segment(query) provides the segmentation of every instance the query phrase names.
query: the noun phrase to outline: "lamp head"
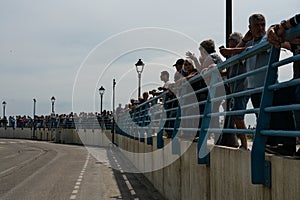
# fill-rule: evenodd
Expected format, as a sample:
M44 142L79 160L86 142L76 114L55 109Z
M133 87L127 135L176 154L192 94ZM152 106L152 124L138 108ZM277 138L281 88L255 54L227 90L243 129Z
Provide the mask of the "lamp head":
M99 94L102 95L104 94L105 90L105 89L102 85L99 89Z
M143 72L144 66L146 64L143 63L141 59L140 58L136 64L135 63L137 73L139 73L139 74Z

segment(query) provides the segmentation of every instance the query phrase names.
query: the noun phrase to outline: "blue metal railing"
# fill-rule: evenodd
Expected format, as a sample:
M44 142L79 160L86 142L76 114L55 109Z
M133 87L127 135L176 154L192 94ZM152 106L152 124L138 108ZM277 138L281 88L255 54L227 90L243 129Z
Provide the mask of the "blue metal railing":
M270 130L271 113L300 110L300 106L299 102L289 105L280 105L274 106L273 101L274 91L280 89L300 84L300 79L296 79L280 83L278 83L278 68L284 65L300 60L300 55L290 57L279 61L280 50L270 46L266 41L248 50L230 58L204 73L196 75L188 81L172 91L177 97L171 96L167 91L138 106L129 112L124 112L118 119L118 133L131 138L140 140L140 142L145 142L144 138L147 137L147 144L152 144L152 136L157 135L157 148L164 148L164 132L167 132L167 136L172 138L173 153L178 153L178 138L187 138L192 140L198 136L198 163L209 165L209 147L208 139L214 139L216 144L219 135L223 133L250 134L254 135L254 139L251 154L251 162L252 184L263 184L270 187L270 163L265 160L265 153L266 141L269 136L277 136L300 137L300 131L290 130ZM270 58L267 65L225 80L220 79L220 71L241 63L245 60L249 58L266 51L270 51ZM226 109L220 110L222 103L236 97L254 94L262 91L262 96L260 108L248 108L244 110L236 110ZM243 91L232 91L229 95L226 91L220 94L220 89L226 84L233 84L236 89L236 82L249 76L258 74L266 71L265 86L252 89L247 89ZM231 116L240 114L256 114L258 117L256 121L257 125L255 130L243 129L235 129L230 127ZM287 38L291 38L300 35L300 25L287 31ZM221 126L218 123L223 119L229 116L229 123ZM199 83L205 83L205 86L199 87Z

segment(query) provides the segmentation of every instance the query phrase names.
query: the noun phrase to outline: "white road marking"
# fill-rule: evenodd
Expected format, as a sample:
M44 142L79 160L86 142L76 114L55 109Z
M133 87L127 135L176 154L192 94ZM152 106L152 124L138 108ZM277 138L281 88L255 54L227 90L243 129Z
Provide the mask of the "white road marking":
M90 155L88 154L84 165L82 170L75 184L74 189L72 192L72 195L71 193L70 199L74 199L72 200L76 199L77 196L73 194L77 194L79 192L80 186L83 178L84 172L85 174L86 168L87 166L89 161Z
M8 169L1 172L0 171L0 175L4 174L14 169L15 167L16 169L15 165L14 167L12 167Z
M122 174L122 176L125 182L127 187L129 190L131 194L132 195L136 195L136 193L130 182L128 180L127 176L124 174ZM115 156L113 156L113 158L115 162L116 163L118 168L121 173L122 173L124 172L118 162ZM139 200L139 198L135 198L135 200ZM114 154L113 151L112 154Z
M17 153L15 154L9 155L4 157L4 159L12 158L20 154Z

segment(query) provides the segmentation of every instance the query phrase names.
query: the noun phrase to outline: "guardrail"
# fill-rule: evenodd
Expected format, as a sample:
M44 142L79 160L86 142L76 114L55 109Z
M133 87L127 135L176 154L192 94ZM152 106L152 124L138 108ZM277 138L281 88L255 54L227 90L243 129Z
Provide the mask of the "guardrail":
M299 85L300 79L296 79L280 83L277 83L278 75L278 68L292 62L300 60L300 55L290 57L279 61L280 50L270 46L267 42L265 42L228 59L222 63L202 74L198 74L180 87L173 90L172 93L168 92L163 93L138 106L133 110L122 113L117 120L117 133L142 142L147 138L147 144L152 144L152 136L157 134L157 148L163 148L164 144L163 135L165 130L168 136L172 138L172 150L175 155L179 152L178 140L183 138L191 141L199 136L198 143L198 163L209 165L210 158L209 149L210 144L209 140L214 139L216 143L221 133L253 134L254 138L251 154L251 162L252 184L263 184L271 188L270 176L271 178L270 163L265 160L265 153L266 141L269 136L277 136L300 137L300 131L290 130L273 130L270 125L272 113L276 113L300 110L300 104L286 105L274 105L274 91L291 86ZM218 71L242 63L243 61L264 51L270 51L270 58L267 65L262 67L226 80L222 80ZM231 98L258 93L262 91L261 108L232 111L225 108L220 111L220 107L224 100L230 100ZM261 87L228 94L221 88L226 84L231 83L235 85L237 81L251 75L255 75L263 71L266 71L265 85ZM232 115L243 114L250 114L254 112L257 116L257 125L255 130L229 128L230 120ZM300 34L300 25L287 31L287 37L292 38ZM219 123L221 119L224 121L227 115L229 122L224 125L220 126Z

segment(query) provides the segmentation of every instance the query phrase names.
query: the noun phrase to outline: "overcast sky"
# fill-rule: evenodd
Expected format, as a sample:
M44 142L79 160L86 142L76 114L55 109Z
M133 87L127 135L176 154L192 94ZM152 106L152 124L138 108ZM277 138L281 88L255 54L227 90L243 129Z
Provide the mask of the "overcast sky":
M132 97L136 98L137 76L134 65L140 57L146 65L142 76L143 91L152 89L162 84L159 78L160 71L165 70L170 72L172 81L175 70L172 66L178 57L183 57L187 49L199 55L197 50L199 42L205 39L214 39L217 46L223 45L225 36L225 1L204 1L200 0L180 1L157 1L129 0L125 1L109 0L41 0L1 0L0 13L0 64L1 68L0 77L0 101L7 101L6 110L6 115L32 115L34 97L37 101L37 114L49 114L51 110L50 98L54 95L56 99L55 108L56 113L68 113L72 111L99 111L99 96L97 89L102 85L106 90L104 96L104 109L112 109L112 79L116 78L116 105L119 103L126 104ZM263 13L267 20L267 26L292 16L299 12L300 0L268 1L255 0L247 1L233 1L233 31L247 32L248 18L253 13ZM289 73L283 76L290 77Z

